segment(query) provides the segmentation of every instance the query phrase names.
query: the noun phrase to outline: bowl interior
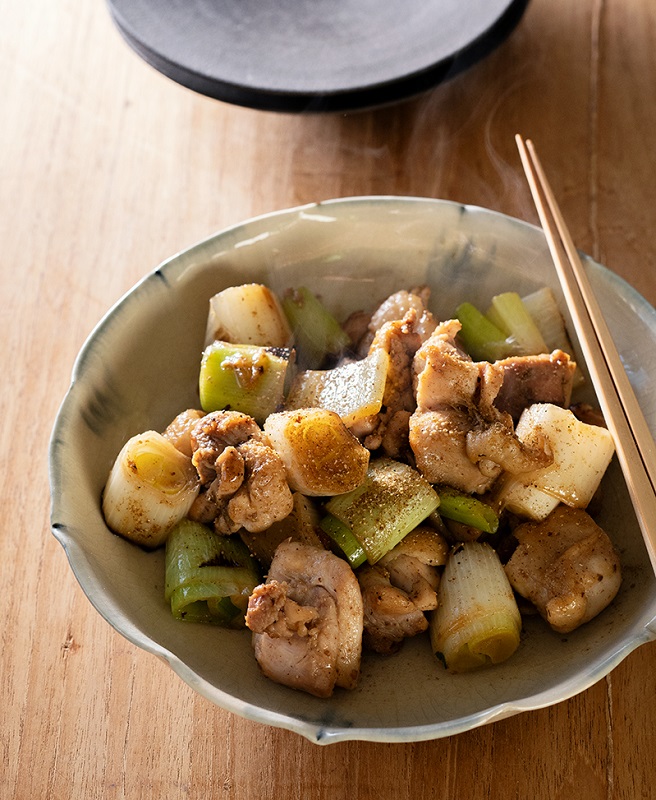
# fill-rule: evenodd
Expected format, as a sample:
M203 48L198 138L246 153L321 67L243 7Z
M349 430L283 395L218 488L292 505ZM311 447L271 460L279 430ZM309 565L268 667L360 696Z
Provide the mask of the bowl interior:
M281 687L260 676L247 633L176 622L163 598L163 553L146 553L107 531L98 502L112 462L127 437L147 429L162 429L179 410L198 405L197 380L209 296L230 285L256 280L278 290L303 283L321 295L340 319L357 309L370 309L393 291L426 283L432 288L431 310L440 318L451 318L458 303L466 299L486 307L492 295L508 289L525 293L547 284L562 298L542 233L531 226L489 211L441 201L404 198L354 198L267 215L221 233L165 262L122 299L97 326L77 358L71 388L61 407L51 442L52 526L84 591L101 614L132 642L167 659L182 678L215 703L258 721L288 727L320 743L352 738L388 741L410 741L449 735L496 718L563 700L599 679L633 648L652 637L649 627L656 614L656 583L620 470L614 462L606 478L602 523L621 551L625 580L613 606L572 636L556 636L539 619L527 621L520 650L504 665L467 675L448 675L434 657L424 636L407 643L392 657L365 656L359 688L351 692L338 690L331 700L321 700ZM656 431L656 401L653 384L656 371L656 313L647 302L608 270L586 259L591 278L652 431Z

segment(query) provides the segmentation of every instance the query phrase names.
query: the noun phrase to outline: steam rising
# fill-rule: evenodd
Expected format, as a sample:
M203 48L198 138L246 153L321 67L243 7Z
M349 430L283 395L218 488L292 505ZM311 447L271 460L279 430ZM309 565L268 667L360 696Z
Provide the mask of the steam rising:
M295 201L302 203L331 197L369 194L408 195L442 198L486 207L533 221L536 217L523 175L513 136L516 131L535 138L538 134L530 127L531 109L546 93L549 76L543 66L546 56L538 51L528 65L522 40L532 36L523 23L497 51L468 70L446 80L433 90L415 98L389 107L343 115L310 115L284 119L295 139L293 147ZM334 171L326 172L325 163L334 164ZM472 154L485 154L473 162Z

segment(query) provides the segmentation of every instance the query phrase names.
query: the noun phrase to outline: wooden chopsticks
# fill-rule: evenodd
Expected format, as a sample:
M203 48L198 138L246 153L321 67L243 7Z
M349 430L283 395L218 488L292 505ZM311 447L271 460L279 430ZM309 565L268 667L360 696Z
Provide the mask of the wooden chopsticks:
M636 397L578 254L548 182L532 142L517 135L516 140L526 176L571 315L606 424L614 440L616 450L653 568L656 573L656 448L653 437L640 408Z

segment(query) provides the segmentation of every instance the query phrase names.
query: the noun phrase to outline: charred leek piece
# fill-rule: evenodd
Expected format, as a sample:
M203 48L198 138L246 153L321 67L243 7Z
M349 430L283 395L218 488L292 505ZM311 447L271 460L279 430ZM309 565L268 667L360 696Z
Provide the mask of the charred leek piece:
M292 334L278 298L267 286L253 283L230 287L213 296L210 301L205 342L206 346L217 340L240 344L248 344L269 347L290 347Z
M363 359L342 365L330 370L308 370L301 372L295 377L286 401L286 408L293 409L320 407L333 411L341 417L345 425L349 427L360 421L377 413L381 410L389 365L389 354L379 348Z
M346 526L365 551L368 562L374 564L439 506L439 497L432 487L418 472L408 465L384 458L371 462L365 482L354 491L330 499L326 505L326 510Z
M243 619L249 596L259 581L257 569L248 549L240 539L216 534L203 525L184 519L173 528L167 541L165 564L165 599L170 602L173 616L183 620L237 626L243 625Z
M343 552L352 568L356 568L362 565L366 560L367 556L362 546L349 527L336 517L329 514L321 520L320 525L322 529L338 547L341 552Z
M359 486L365 479L371 454L346 427L338 414L322 408L305 408L297 410L275 413L268 416L263 427L273 447L280 456L286 468L287 480L291 489L309 496L329 496L343 494Z
M338 354L350 344L350 339L334 317L311 291L302 286L297 288L287 290L282 300L282 307L293 330L295 343L300 364L305 367L315 369L321 365L327 356Z
M154 548L163 544L171 528L187 514L199 491L199 478L190 458L178 450L173 443L155 431L147 431L128 440L118 455L109 475L103 494L102 507L107 525L117 533L146 548Z
M202 357L199 380L200 399L203 410L207 412L229 409L250 415L259 423L282 406L287 368L289 363L290 351L285 349L238 345L217 341L205 349Z
M492 534L498 530L499 519L497 514L492 507L477 498L449 487L438 487L437 490L440 501L438 514L443 517L475 528L485 533Z
M454 550L447 561L438 591L438 606L431 619L430 634L433 650L452 672L462 672L487 665L500 663L510 657L520 644L521 618L513 592L496 552L487 544L468 542Z
M488 318L516 342L521 354L526 355L535 355L548 352L548 348L535 322L523 304L521 297L515 292L506 292L493 297L491 307L487 313Z
M473 304L466 302L458 306L456 310L456 316L462 325L459 336L466 351L475 361L494 361L511 356L517 352L516 344L498 327Z

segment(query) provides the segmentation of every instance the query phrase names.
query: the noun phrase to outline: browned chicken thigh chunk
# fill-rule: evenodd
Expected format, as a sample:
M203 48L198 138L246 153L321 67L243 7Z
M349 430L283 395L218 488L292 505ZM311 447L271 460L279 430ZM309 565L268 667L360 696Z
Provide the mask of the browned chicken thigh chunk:
M335 687L354 688L359 677L363 623L362 598L356 577L347 563L329 551L297 542L287 541L278 546L265 583L255 589L249 601L246 622L253 632L253 642L256 658L264 674L276 682L321 697L330 697Z
M595 617L613 600L621 584L621 573L619 555L608 536L584 510L560 505L544 521L523 523L514 532L519 544L506 566L506 572L512 586L517 593L531 601L553 629L560 633L568 633Z
M190 436L193 462L203 484L203 489L190 511L190 518L206 523L213 523L219 533L230 534L244 528L250 532L263 531L292 512L293 503L292 495L287 482L285 466L254 419L247 415L233 411L216 411L203 416L191 429Z

